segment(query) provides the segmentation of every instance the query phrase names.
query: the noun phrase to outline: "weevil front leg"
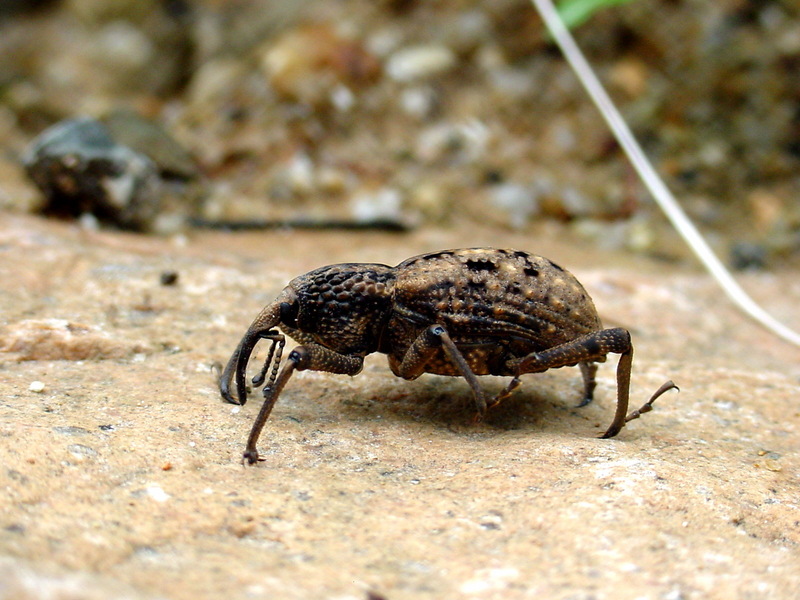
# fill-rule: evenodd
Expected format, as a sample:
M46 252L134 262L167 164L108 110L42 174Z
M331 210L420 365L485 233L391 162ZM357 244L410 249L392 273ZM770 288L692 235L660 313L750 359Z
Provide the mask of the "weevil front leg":
M263 389L264 401L249 435L243 458L248 464L253 464L260 460L256 445L265 424L282 390L295 371L313 370L339 374L354 375L358 374L363 366L363 356L341 354L314 343L310 343L294 348L288 357L287 361L276 378L271 377L269 382ZM268 367L264 367L261 378Z
M392 367L395 374L402 378L411 380L416 378L423 373L427 364L439 350L443 349L447 357L469 384L472 390L477 413L475 420L479 421L483 419L487 411L487 402L482 388L477 378L464 357L443 326L436 324L428 327L421 333L417 337L405 353L399 365Z
M517 373L517 377L522 374L542 372L549 369L586 363L602 362L609 353L620 354L616 375L617 381L617 404L614 419L601 438L608 438L616 436L627 422L631 371L633 355L633 348L629 332L621 328L615 328L590 333L565 343L543 351L534 353L520 359L515 359L506 363L509 370ZM645 413L657 397L676 386L671 382L667 382L658 389L643 407ZM584 373L584 381L588 397L593 388L589 386L593 379L591 371Z

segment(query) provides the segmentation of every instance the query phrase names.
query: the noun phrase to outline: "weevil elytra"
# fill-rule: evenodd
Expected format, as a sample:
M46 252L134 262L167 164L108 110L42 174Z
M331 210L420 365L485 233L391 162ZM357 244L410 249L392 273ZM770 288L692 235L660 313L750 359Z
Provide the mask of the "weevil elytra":
M392 373L410 381L425 373L464 377L472 389L477 421L520 386L520 375L566 366L580 365L584 386L583 406L593 400L597 362L604 362L608 353L621 354L617 368L617 404L614 418L602 437L612 438L631 420L650 410L655 399L676 385L669 381L662 385L640 409L627 414L633 349L629 332L621 328L604 329L591 299L574 276L546 258L511 249L471 248L436 252L413 257L394 267L378 264L347 263L322 267L296 278L255 318L234 352L220 378L220 393L228 402L244 405L247 399L246 368L256 344L264 338L272 343L262 370L251 382L257 387L265 383L263 394L265 399L251 431L243 458L251 465L260 459L255 444L281 391L295 371L312 370L356 376L361 370L365 356L378 351L387 355ZM477 375L512 376L507 388L488 401L478 381ZM286 335L299 342L279 369ZM235 380L236 396L231 391Z

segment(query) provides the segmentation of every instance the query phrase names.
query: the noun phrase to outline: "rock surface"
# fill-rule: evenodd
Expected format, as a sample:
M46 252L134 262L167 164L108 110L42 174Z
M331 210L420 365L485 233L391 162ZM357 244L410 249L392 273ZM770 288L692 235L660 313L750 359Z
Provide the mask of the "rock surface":
M800 587L800 413L797 405L800 350L782 344L738 314L698 269L584 247L548 223L522 234L490 229L421 230L402 236L326 232L202 233L168 239L78 229L78 225L0 214L0 289L4 350L0 354L0 598L170 598L174 599L259 598L413 599L440 598L792 598ZM613 414L615 359L600 367L597 401L576 410L581 377L575 368L524 377L524 388L477 426L472 425L469 389L462 380L428 376L410 384L392 376L382 356L372 357L357 378L305 372L291 382L269 420L259 447L267 460L252 469L239 464L246 436L259 405L257 397L241 409L220 401L211 366L226 360L255 313L292 277L324 263L356 260L395 263L418 252L468 245L515 246L550 256L573 271L588 289L607 325L630 327L636 344L632 396L641 401L667 377L683 389L660 399L655 410L611 440L596 439ZM64 323L82 324L98 343L116 341L110 354L19 355L7 342L46 331L63 338ZM742 274L744 284L781 319L798 327L800 289L795 271Z

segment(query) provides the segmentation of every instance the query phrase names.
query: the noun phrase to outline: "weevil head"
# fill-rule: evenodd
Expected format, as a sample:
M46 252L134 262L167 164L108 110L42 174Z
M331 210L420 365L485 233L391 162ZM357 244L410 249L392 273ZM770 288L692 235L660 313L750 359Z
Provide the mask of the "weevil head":
M381 333L391 312L395 276L393 269L385 265L348 263L323 267L310 272L293 280L283 293L287 297L279 305L280 323L288 334L302 343L315 342L339 353L363 355L376 351Z
M230 359L219 380L221 394L227 401L243 405L247 399L246 373L247 365L255 347L261 339L270 337L276 327L302 344L316 343L342 354L363 356L377 350L381 335L391 313L394 289L394 270L386 265L349 263L322 267L292 280L273 302L265 306L249 327ZM236 385L236 395L232 394L234 381Z

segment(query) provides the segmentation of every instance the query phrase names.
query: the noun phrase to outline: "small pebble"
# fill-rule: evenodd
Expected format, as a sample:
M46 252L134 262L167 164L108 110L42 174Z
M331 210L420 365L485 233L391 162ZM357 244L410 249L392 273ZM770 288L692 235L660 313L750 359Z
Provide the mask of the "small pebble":
M29 386L29 391L36 393L42 393L45 389L45 383L40 381L33 381Z
M82 462L97 456L97 452L92 448L88 446L80 444L70 444L67 449L70 453L77 461Z
M611 82L624 92L630 98L638 98L646 91L649 77L646 64L639 59L627 58L620 60L611 68L610 75Z
M294 155L286 166L285 171L286 178L293 192L300 194L313 192L315 181L315 170L314 165L310 157L305 152L299 152Z
M338 85L331 90L330 97L331 104L341 112L347 112L355 105L356 99L352 91L347 87L343 85Z
M427 117L433 113L437 103L436 94L430 87L413 87L404 90L400 96L400 104L405 113L416 118L422 119Z
M160 486L156 485L150 485L145 490L148 496L152 499L157 502L166 502L171 496L163 490Z
M492 205L506 213L509 226L516 229L524 227L531 217L538 213L539 205L535 192L528 186L516 183L509 182L495 185L491 187L489 198Z
M160 284L164 286L172 286L176 284L178 280L179 276L178 272L174 271L165 271L160 274Z
M765 268L767 264L767 252L765 247L760 244L743 241L738 241L731 247L729 261L734 270L761 270Z
M396 189L387 187L374 191L357 193L351 200L351 214L355 220L365 222L381 219L399 219L402 215L402 208L403 198L401 192Z
M86 429L76 426L60 426L52 428L54 432L64 435L73 436L80 436L85 435L90 433L90 431Z
M418 135L416 146L416 155L425 162L434 162L438 160L447 159L464 163L475 163L480 161L485 157L491 141L491 132L485 124L477 120L472 120L462 123L441 123L427 128Z
M261 66L271 87L282 97L314 106L331 104L341 111L347 111L354 105L356 97L351 89L371 83L380 73L380 63L357 41L344 37L333 27L326 25L309 25L291 29L275 40L271 40L259 51Z
M456 59L455 55L448 47L432 45L424 45L404 48L391 55L386 66L386 71L391 78L400 82L408 82L426 78L441 74L449 70L455 65Z

